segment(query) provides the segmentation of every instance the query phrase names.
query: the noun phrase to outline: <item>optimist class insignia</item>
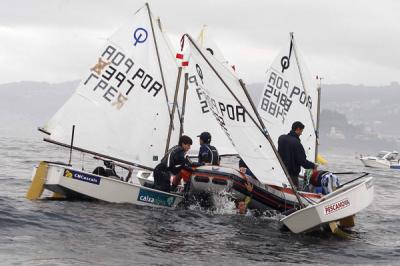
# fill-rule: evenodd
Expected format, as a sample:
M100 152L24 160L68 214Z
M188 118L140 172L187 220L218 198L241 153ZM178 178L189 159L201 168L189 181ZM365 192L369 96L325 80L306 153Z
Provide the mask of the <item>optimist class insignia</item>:
M133 36L134 42L134 46L136 46L139 42L139 44L143 43L147 40L148 36L148 31L143 28L137 28L134 32Z

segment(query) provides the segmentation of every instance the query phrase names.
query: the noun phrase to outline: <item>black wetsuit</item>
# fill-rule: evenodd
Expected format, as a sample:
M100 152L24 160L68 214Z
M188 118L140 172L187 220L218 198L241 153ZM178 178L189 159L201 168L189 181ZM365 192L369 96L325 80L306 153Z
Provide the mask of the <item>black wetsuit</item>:
M212 146L209 144L202 144L200 147L198 158L198 162L201 163L210 163L213 165L219 165L219 154L217 150L214 146Z
M185 156L185 150L180 146L178 145L171 148L164 156L159 164L155 168L153 173L154 177L154 188L160 190L169 192L171 189L171 184L170 180L171 174L176 175L179 173L182 168L186 167L190 167L190 162Z
M298 177L300 172L301 166L306 169L310 169L315 168L315 164L307 160L306 157L305 151L301 143L298 135L292 130L286 135L281 135L278 140L278 151L284 163L295 186L298 187Z

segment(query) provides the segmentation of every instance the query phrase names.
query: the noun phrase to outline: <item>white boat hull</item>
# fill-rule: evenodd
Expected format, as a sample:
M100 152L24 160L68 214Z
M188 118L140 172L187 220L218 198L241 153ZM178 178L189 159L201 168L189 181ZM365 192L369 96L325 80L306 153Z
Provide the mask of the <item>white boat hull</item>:
M389 161L385 160L374 159L368 158L362 158L360 159L364 166L374 168L380 168L389 169L391 164L390 163Z
M397 151L382 151L376 156L365 156L360 158L361 162L367 167L377 168L390 169L400 169L400 160L398 156L399 156Z
M280 220L294 233L300 233L312 230L328 223L335 222L347 217L352 216L359 212L371 204L373 200L374 189L373 186L373 178L369 177L360 181L349 184L328 195L321 199L319 203L314 205L310 205L291 214Z
M48 166L44 188L65 196L76 193L87 197L113 203L131 203L133 204L167 208L174 208L183 200L182 196L170 193L160 191L108 177L101 176L74 169L67 166L49 163Z

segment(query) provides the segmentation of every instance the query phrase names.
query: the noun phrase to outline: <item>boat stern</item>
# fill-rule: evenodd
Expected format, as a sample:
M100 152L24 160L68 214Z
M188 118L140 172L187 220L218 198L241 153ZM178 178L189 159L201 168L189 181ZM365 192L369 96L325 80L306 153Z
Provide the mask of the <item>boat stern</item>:
M345 186L321 199L319 203L312 205L310 205L303 209L301 209L282 219L283 224L295 233L300 233L310 231L325 224L338 221L345 218L356 214L367 207L372 203L374 195L373 178L369 176L369 178L356 183Z

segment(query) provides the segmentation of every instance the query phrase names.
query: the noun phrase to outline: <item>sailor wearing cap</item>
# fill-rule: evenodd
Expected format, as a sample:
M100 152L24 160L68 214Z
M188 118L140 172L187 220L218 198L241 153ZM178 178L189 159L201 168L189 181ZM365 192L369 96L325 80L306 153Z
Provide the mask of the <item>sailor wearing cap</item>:
M198 162L200 163L204 163L214 165L219 165L220 161L219 155L217 150L214 146L210 145L211 141L211 134L208 132L203 132L198 136L200 139L200 148L198 158Z

